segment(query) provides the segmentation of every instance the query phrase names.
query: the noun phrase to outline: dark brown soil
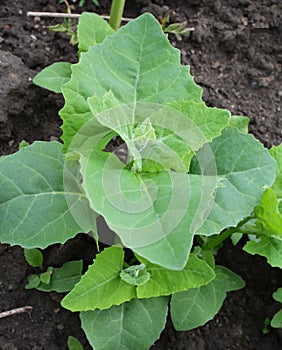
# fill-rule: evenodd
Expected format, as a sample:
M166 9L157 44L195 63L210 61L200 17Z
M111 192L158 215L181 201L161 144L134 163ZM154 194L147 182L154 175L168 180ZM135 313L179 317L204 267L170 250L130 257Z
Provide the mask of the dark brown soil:
M181 50L183 63L191 65L191 70L197 83L203 87L205 100L208 105L227 108L234 114L246 115L251 118L250 131L268 147L282 142L282 123L281 110L282 88L282 0L199 0L151 1L133 0L127 2L125 15L133 18L148 10L157 16L172 10L172 21L187 21L189 27L195 27L194 32L179 42L171 35L171 42ZM1 0L0 7L0 153L7 154L16 151L19 143L23 138L27 141L59 139L60 133L58 111L64 102L61 97L32 85L31 79L39 70L55 61L76 61L76 49L70 46L65 35L48 31L47 25L56 24L59 20L27 17L26 11L64 11L64 6L58 4L58 0ZM271 329L268 335L262 333L265 317L271 317L280 308L270 295L282 284L282 271L268 266L264 258L245 254L239 246L234 249L228 241L217 257L217 262L230 268L245 279L247 286L243 290L229 294L219 314L203 327L187 332L175 332L169 320L166 328L152 349L193 350L247 349L252 350L277 350L282 348L282 331ZM86 350L90 348L81 329L78 316L60 308L60 295L25 290L24 286L27 275L33 271L25 262L21 248L0 245L0 312L28 305L33 307L33 311L0 319L0 350L65 350L68 336L73 335L80 339ZM45 251L46 265L58 266L66 259L74 259L86 256L89 262L94 255L94 245L87 236L81 235L63 248L59 246L50 247ZM109 1L101 1L101 7L96 10L105 14L109 12ZM95 10L90 0L86 1L87 10ZM81 12L81 8L74 8L74 12Z

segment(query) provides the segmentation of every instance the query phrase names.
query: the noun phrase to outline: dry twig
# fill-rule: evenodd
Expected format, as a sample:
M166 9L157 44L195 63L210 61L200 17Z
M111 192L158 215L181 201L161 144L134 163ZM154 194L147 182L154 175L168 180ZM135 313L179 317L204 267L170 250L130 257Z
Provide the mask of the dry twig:
M78 18L82 15L80 14L72 14L64 13L46 12L27 12L27 16L40 17L44 17L63 18ZM132 18L128 18L122 17L122 21L127 22L128 22L134 19ZM105 19L109 19L111 17L107 15L101 15L99 16Z
M10 316L21 313L27 312L31 310L32 310L32 306L26 306L22 307L6 311L0 313L0 318L2 318Z

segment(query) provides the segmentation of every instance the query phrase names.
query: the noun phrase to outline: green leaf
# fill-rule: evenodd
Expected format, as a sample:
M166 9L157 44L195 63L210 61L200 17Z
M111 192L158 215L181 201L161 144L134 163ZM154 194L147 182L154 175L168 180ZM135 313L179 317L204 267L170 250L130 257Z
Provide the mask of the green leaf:
M237 128L240 131L247 134L248 132L248 127L250 120L250 118L243 116L231 116L229 123L229 127L233 128Z
M31 145L23 148L16 153L5 157L1 160L0 177L0 187L6 191L0 191L0 239L2 243L16 244L26 248L44 248L55 243L63 243L67 240L75 236L78 232L81 232L81 228L73 218L72 213L76 210L80 210L84 209L85 216L87 217L92 215L86 198L83 192L79 187L71 186L76 188L76 192L70 193L65 193L65 187L68 188L68 182L74 181L66 171L64 175L64 164L62 152L62 145L57 142L36 142ZM72 204L69 208L66 198Z
M112 29L108 23L98 15L94 13L90 13L84 12L80 17L77 29L78 47L80 53L88 51L89 47L93 46L97 43L102 43L107 36L115 33L114 29Z
M25 285L25 289L33 289L38 287L40 283L40 279L39 275L33 274L32 274L27 277L27 284Z
M58 268L49 267L46 273L46 275L48 271L50 278L49 283L44 282L40 284L37 288L38 290L46 292L55 291L59 293L67 292L73 289L76 283L78 283L80 279L82 274L83 263L82 259L77 261L70 261L65 263L62 267Z
M194 254L190 254L188 262L183 270L177 271L169 270L157 265L144 260L140 257L137 259L146 265L146 270L150 275L150 280L145 284L137 286L137 298L145 298L168 295L204 285L210 282L215 276L213 269L203 260L197 258Z
M66 297L61 302L62 306L72 311L82 311L93 310L97 308L102 309L107 309L113 305L117 305L136 297L135 286L128 284L121 279L119 275L123 267L124 255L122 248L115 246L106 249L96 256L93 266L91 265L80 281Z
M173 324L176 330L180 331L192 329L203 325L214 317L220 309L226 297L226 293L240 289L244 287L244 281L236 274L224 267L220 266L216 266L215 272L217 277L208 284L204 286L179 293L173 295L171 301L171 315Z
M57 62L45 68L37 74L33 80L34 84L49 90L57 93L61 93L61 87L69 81L71 77L71 64L68 62Z
M83 184L91 205L96 212L104 216L110 228L119 235L124 245L132 249L138 254L152 262L170 269L179 270L186 265L196 226L202 223L206 206L213 194L212 190L216 185L216 179L180 173L174 172L143 173L139 174L126 169L121 161L113 154L94 150L89 157L80 159L82 165L81 169L83 176L86 180Z
M256 226L259 234L263 234L272 237L282 240L282 215L279 210L278 205L278 201L276 196L272 188L268 188L262 196L260 205L255 208L255 214L257 218L256 222Z
M68 344L67 342L68 348L68 350L83 350L83 346L82 345L79 341L79 340L72 336L69 336L68 339Z
M278 301L278 302L282 303L282 288L278 288L276 292L273 293L273 296L274 300Z
M259 240L260 241L250 241L244 246L243 250L253 255L257 254L266 257L269 264L274 267L278 267L282 269L282 240L280 239L276 239L273 237L261 236Z
M110 350L114 349L119 350L130 350L134 349L143 350L147 350L159 337L161 332L164 328L166 322L168 297L158 297L160 298L142 299L134 299L119 306L114 306L109 309L100 311L100 310L81 312L80 315L83 329L92 347L96 350Z
M282 309L281 309L274 315L271 321L271 326L275 328L282 328ZM278 302L282 303L282 288L278 288L276 292L273 293L273 298Z
M277 328L282 328L282 309L280 309L273 317L270 324L271 324L272 327Z
M282 199L282 144L278 145L280 146L273 146L269 151L273 158L276 160L277 164L276 173L276 177L275 181L273 185L273 189L275 192L278 198Z
M171 46L166 36L163 32L157 20L150 14L144 14L121 28L113 35L107 37L101 44L90 47L88 51L82 55L79 63L72 66L72 79L62 88L66 103L60 114L64 121L63 128L63 137L66 151L71 140L81 127L85 123L93 117L86 100L95 94L101 98L107 91L111 91L120 104L134 104L139 101L149 103L166 104L172 101L182 99L201 102L202 90L194 82L188 67L182 66L180 62L180 52ZM120 68L126 66L126 70Z
M50 271L47 271L43 273L42 273L38 276L40 276L40 281L41 283L49 285L51 280L51 276L52 270L48 270Z
M236 227L240 221L251 214L254 207L258 204L266 186L271 186L274 180L275 168L275 163L261 143L252 136L239 132L237 129L231 128L223 131L221 136L214 139L210 144L206 145L201 149L193 160L190 172L196 174L202 172L204 176L216 175L209 166L201 171L199 168L197 160L212 151L217 170L217 176L219 177L221 185L217 188L215 200L212 204L208 217L201 228L198 230L198 234L210 235L220 233L224 228L231 227Z
M33 248L35 249L24 249L24 255L27 262L30 266L35 267L41 267L43 263L43 255L40 250Z

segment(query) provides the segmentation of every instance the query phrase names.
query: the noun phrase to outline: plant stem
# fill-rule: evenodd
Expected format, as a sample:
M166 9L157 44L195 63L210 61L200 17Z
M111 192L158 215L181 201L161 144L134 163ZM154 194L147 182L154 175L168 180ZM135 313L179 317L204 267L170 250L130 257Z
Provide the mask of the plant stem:
M114 30L118 30L120 26L121 22L122 15L124 10L125 0L112 0L112 4L111 8L109 24Z

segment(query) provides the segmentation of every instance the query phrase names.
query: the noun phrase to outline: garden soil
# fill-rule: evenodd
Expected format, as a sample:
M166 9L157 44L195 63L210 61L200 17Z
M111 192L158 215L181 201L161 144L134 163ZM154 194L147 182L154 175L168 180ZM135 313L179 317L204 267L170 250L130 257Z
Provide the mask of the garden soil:
M133 18L146 11L162 17L170 11L172 21L187 21L187 26L195 29L179 41L172 35L168 36L173 44L181 50L182 63L191 65L191 72L204 91L204 99L208 105L228 109L235 115L245 115L251 117L250 130L267 148L282 142L282 123L281 110L282 88L282 0L201 0L151 1L127 0L125 16ZM63 104L63 98L33 85L31 79L44 67L56 61L77 61L76 49L70 45L65 34L50 32L46 26L57 24L60 20L26 16L28 11L64 12L66 7L57 0L0 0L0 150L2 155L15 152L21 140L32 142L36 140L59 140L61 134L58 113ZM176 332L169 319L160 339L150 348L156 350L255 350L282 350L282 331L269 328L268 335L263 332L265 319L273 316L280 306L272 298L272 293L282 285L282 271L269 266L264 258L250 255L242 251L242 244L234 247L227 241L224 247L216 257L217 263L228 267L243 277L247 286L240 291L229 293L219 314L204 326L187 332ZM0 350L65 350L69 334L76 337L83 343L85 350L90 347L80 327L79 316L60 307L61 295L24 289L27 275L35 271L25 263L22 248L0 245L0 312L31 305L33 310L0 319ZM50 247L44 252L46 266L59 266L66 260L85 257L85 266L93 259L96 247L88 236L80 235L64 247L57 245ZM90 0L86 0L82 9L70 0L75 14L85 10L109 14L109 1L100 0L101 6L96 8Z

